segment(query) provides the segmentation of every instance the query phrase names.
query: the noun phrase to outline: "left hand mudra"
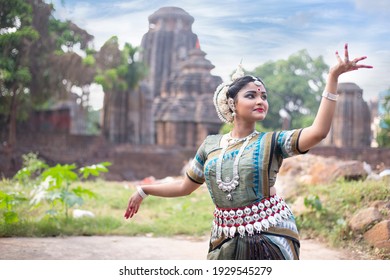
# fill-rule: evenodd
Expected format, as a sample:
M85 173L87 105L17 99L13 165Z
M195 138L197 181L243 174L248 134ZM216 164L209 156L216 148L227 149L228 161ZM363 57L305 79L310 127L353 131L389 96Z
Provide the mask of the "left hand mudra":
M349 58L348 44L346 43L344 47L344 60L342 59L341 58L337 50L336 53L336 57L338 61L338 64L333 67L332 67L330 71L338 75L339 75L346 72L357 70L361 68L373 68L373 66L369 65L359 64L357 63L367 58L367 56L358 57L351 60Z

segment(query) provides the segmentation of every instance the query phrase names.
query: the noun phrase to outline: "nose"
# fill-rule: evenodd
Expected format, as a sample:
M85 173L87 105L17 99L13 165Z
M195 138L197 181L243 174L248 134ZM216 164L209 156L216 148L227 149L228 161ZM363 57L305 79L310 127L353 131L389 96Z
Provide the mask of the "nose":
M256 99L256 104L260 104L264 102L264 101L261 95L258 95Z

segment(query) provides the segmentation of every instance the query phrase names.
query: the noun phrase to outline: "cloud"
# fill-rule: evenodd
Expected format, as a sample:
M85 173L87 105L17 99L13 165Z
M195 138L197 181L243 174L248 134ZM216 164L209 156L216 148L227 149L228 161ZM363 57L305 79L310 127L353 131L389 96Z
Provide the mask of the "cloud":
M357 9L364 11L368 11L368 12L377 14L381 15L386 14L390 14L390 1L386 0L373 0L369 1L363 0L355 0L355 5Z

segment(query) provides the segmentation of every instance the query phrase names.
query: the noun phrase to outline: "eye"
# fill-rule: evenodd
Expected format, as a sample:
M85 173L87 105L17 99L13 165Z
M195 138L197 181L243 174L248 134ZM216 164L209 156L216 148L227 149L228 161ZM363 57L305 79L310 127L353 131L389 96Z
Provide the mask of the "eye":
M260 97L264 100L267 100L267 94L264 94Z
M245 97L249 99L253 99L254 98L254 94L252 93L248 93Z

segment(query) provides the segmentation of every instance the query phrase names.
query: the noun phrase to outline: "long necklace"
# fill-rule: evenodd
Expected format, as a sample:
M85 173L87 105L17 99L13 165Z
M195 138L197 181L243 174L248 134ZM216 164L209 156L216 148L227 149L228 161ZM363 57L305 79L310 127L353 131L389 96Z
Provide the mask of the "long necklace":
M228 193L226 197L229 201L233 199L231 192L236 189L239 184L239 172L238 167L241 156L243 153L250 140L260 132L254 131L249 135L243 138L237 139L231 137L231 132L228 136L228 144L222 149L221 153L218 158L216 165L216 182L219 189L223 191ZM231 146L241 142L244 142L241 147L234 161L233 166L233 174L232 178L226 176L224 182L222 179L222 166L223 158L225 154L227 149Z

